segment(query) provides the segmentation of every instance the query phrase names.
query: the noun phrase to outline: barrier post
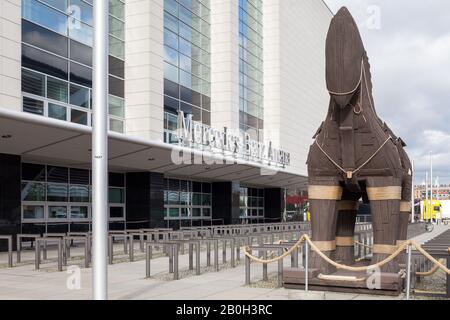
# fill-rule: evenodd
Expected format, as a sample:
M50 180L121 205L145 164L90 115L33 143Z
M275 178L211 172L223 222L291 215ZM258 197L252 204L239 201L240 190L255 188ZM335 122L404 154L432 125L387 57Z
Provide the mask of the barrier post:
M13 257L12 244L13 240L11 235L8 239L8 268L12 268L13 266Z
M250 259L246 254L245 259L245 285L250 285Z
M207 267L210 267L211 265L211 244L209 241L206 243L207 257Z
M308 263L309 265L309 245L307 241L305 241L305 292L308 292L309 268Z
M179 280L179 244L175 244L173 245L174 265L174 280Z
M146 246L146 278L150 278L150 264L151 250L151 246L152 245L148 244Z
M40 265L40 244L38 239L36 239L35 244L35 269L38 270Z
M407 248L408 259L407 262L407 282L406 295L406 299L409 300L410 300L410 294L411 276L411 258L412 248L410 244Z
M280 289L283 285L283 259L279 259L278 262L278 286ZM279 249L279 255L281 256L283 253L283 248Z
M109 264L112 265L113 263L114 250L113 249L113 237L111 236L108 237L109 253ZM87 248L87 239L86 241L86 250ZM88 258L87 257L87 252L86 255L86 262Z
M63 247L62 249L63 244L63 240L62 239L58 239L58 271L61 272L62 270L62 253ZM65 243L64 244L65 246Z
M265 263L263 263L263 281L268 281L268 273L267 264ZM266 260L267 258L267 252L265 249L263 252L263 259Z
M200 245L200 241L197 241L196 244L196 275L200 275L201 274L200 263L200 249L201 251Z

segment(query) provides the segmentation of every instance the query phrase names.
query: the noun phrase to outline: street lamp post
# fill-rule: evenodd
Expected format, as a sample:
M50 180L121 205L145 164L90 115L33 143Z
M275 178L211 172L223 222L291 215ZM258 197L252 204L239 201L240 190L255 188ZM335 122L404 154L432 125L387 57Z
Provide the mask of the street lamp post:
M433 154L431 150L430 153L430 220L433 221Z
M429 184L428 175L428 170L426 173L425 185L426 193L425 210L425 218L426 222L428 222L428 218L429 204L429 188L428 182Z
M411 165L412 187L411 185L411 222L414 223L415 221L415 188L414 179L415 175L414 168L414 160L412 160Z
M92 176L93 180L92 184L93 190L92 206L93 212L92 216L93 228L93 232L92 237L93 241L92 256L93 272L92 283L94 300L107 300L107 275L108 267L107 263L108 203L108 142L107 132L108 130L108 119L107 115L108 105L108 57L109 1L105 0L94 0L94 35L93 58L93 100L92 143Z

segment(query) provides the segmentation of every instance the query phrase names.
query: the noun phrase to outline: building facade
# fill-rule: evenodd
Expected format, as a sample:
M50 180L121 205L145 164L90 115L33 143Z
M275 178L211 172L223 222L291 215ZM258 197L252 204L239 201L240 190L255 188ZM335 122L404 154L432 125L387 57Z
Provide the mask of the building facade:
M328 101L324 78L325 70L324 55L325 37L332 14L321 0L109 0L109 90L109 206L110 228L163 227L259 222L281 220L285 189L301 188L306 182L306 158L312 137L327 109ZM92 91L93 0L2 0L0 9L0 233L71 231L88 230L91 226L91 152Z
M433 199L436 200L450 200L450 185L444 185L437 185L433 186ZM420 199L421 200L425 200L427 196L426 188L425 185L416 185L414 191L416 200ZM430 197L430 189L428 192L428 197Z

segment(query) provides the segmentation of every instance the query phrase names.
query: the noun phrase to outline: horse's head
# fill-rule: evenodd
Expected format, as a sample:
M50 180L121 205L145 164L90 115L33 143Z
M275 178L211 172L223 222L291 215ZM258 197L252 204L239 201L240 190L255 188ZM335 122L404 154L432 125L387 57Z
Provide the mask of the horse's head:
M342 108L347 107L360 91L362 76L362 63L365 52L364 46L357 26L353 18L347 8L343 6L333 18L328 32L326 44L326 75L327 87L333 100Z

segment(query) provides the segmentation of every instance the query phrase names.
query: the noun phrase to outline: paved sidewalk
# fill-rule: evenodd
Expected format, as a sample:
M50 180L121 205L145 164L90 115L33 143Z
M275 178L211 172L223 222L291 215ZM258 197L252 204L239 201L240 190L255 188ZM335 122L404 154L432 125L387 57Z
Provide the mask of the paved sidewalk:
M145 279L145 261L120 263L109 267L109 299L161 299L216 300L352 300L394 299L391 297L368 296L356 294L346 294L315 292L306 293L302 291L269 288L269 289L246 287L244 285L245 269L243 264L233 269L223 269L219 272L210 272L197 276L187 274L188 256L180 256L180 274L184 277L178 281L167 281L168 258L159 258L151 261L153 279ZM80 269L81 281L81 290L69 290L66 284L70 276L67 272L55 272L55 263L43 266L42 270L34 271L34 265L27 265L16 267L12 269L0 268L0 299L48 299L52 300L91 299L91 275L92 269ZM251 269L253 283L262 279L262 266L258 264L252 264ZM273 264L268 267L270 277L276 277L277 264ZM201 253L202 266L206 261L206 252ZM285 265L291 262L286 258ZM220 263L222 258L220 252Z
M422 245L427 242L435 238L445 232L449 230L450 230L450 226L442 225L435 225L433 231L431 232L426 232L420 235L413 238L412 239L418 243Z

